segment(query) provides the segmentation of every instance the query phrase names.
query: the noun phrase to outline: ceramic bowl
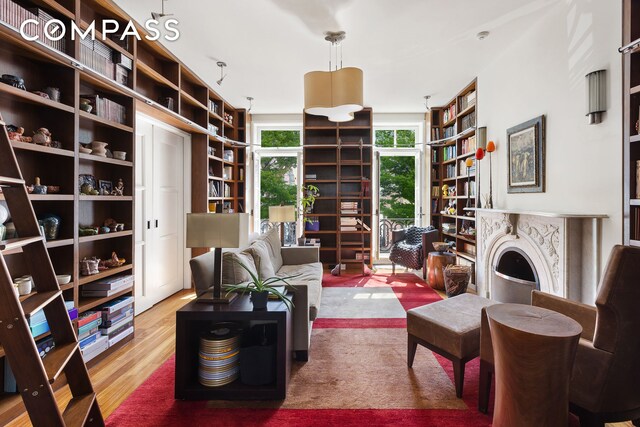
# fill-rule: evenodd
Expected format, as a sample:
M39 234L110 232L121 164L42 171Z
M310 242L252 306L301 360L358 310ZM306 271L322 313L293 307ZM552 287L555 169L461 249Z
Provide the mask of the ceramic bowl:
M125 160L126 158L126 152L122 151L113 151L113 157L116 159L121 160Z
M445 251L449 248L449 244L445 242L433 242L433 246L435 250L439 252L443 252Z
M57 275L57 280L59 285L64 285L70 283L71 279L71 275Z
M92 151L92 149L83 147L80 147L79 150L80 153L90 154Z
M99 149L105 149L105 148L108 144L109 143L98 141L92 141L90 145L94 150Z

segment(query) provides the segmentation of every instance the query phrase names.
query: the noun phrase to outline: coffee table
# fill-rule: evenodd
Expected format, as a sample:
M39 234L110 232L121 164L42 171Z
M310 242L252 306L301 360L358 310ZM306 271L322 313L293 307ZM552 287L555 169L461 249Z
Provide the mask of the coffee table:
M292 359L292 335L291 314L286 305L279 301L269 301L267 310L254 311L248 295L241 295L230 304L206 304L192 301L176 312L175 399L200 400L280 400L285 398L290 374ZM276 324L276 380L270 384L257 386L242 384L239 378L232 383L218 387L205 387L198 382L199 350L199 342L201 334L211 329L212 325L221 322L238 322L246 331L252 324L268 322Z

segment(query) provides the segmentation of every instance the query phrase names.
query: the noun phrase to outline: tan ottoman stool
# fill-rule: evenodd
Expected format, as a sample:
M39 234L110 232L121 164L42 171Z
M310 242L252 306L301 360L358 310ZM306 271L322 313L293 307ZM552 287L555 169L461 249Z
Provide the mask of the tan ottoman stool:
M418 343L452 361L454 370L454 380L457 398L462 397L465 363L479 355L481 310L485 307L497 304L497 302L471 294L466 293L451 298L412 309L407 312L408 354L408 367L412 366Z

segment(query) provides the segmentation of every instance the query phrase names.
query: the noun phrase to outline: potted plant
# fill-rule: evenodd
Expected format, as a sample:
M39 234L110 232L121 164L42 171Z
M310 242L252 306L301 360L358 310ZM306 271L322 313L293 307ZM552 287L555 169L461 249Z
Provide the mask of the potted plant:
M227 297L231 292L250 293L254 310L263 310L267 308L268 298L270 294L275 296L285 304L289 310L294 306L292 301L281 290L283 285L275 286L279 283L284 283L284 287L294 289L293 285L289 284L287 280L298 276L297 275L285 277L274 277L263 279L258 275L254 274L251 270L240 261L236 261L240 266L248 272L252 280L245 283L225 286Z
M304 243L304 231L319 231L319 221L318 217L308 216L304 215L307 214L312 213L316 197L320 197L319 188L310 184L303 187L303 196L300 202L300 214L303 218L303 222L304 226L301 239Z

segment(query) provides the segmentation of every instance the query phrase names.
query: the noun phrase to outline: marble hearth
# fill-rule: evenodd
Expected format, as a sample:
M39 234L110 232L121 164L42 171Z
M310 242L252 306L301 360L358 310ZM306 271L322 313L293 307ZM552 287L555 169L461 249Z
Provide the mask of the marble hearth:
M600 276L601 254L601 222L607 215L581 215L494 209L476 209L477 237L476 283L478 294L490 298L492 293L492 272L496 265L497 257L507 249L519 250L526 254L533 266L538 277L540 290L554 295L590 304L595 301L596 289Z

